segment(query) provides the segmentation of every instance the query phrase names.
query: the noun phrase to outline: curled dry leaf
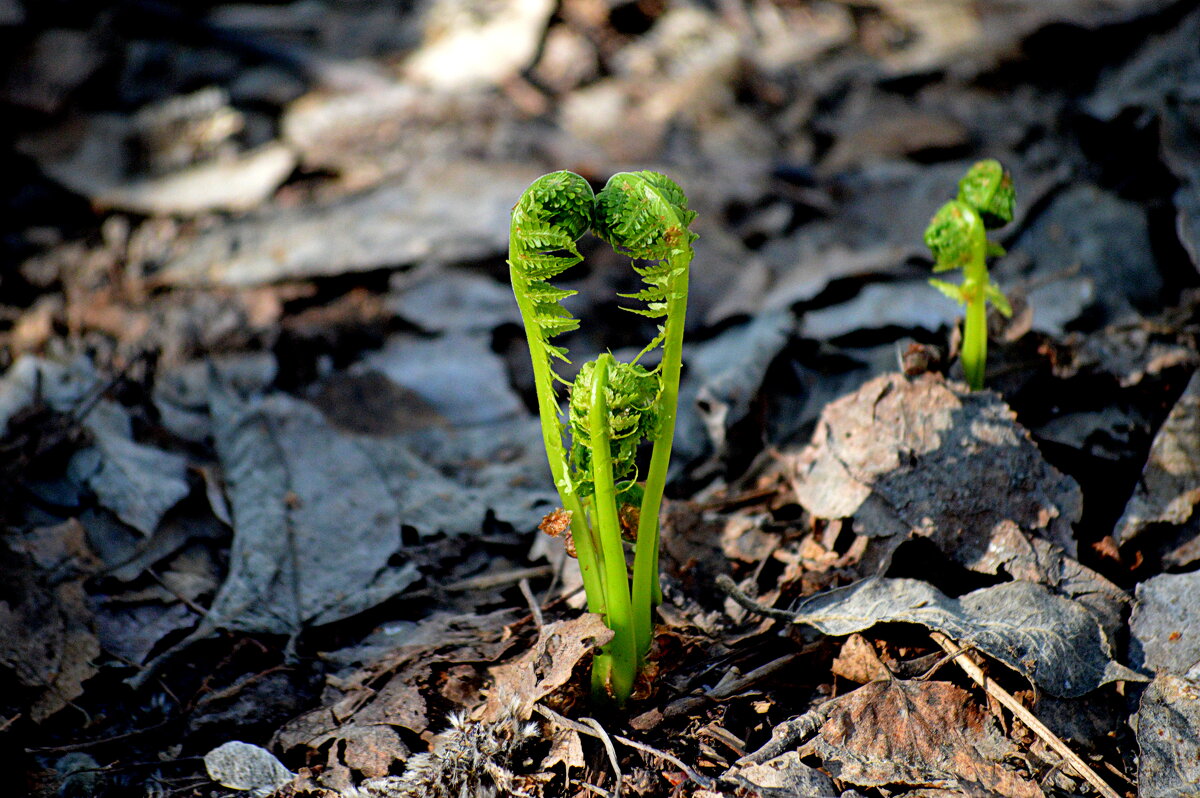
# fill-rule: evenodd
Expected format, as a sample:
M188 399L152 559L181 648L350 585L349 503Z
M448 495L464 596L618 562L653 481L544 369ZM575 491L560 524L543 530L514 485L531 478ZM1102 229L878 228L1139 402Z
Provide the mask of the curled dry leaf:
M969 568L995 574L1002 564L988 551L1001 524L1012 523L1025 533L1047 538L1072 555L1075 549L1071 526L1081 513L1081 493L1075 482L1046 463L1026 430L1016 424L1014 413L992 392L969 392L965 386L927 374L910 381L896 373L869 381L860 390L826 406L810 445L792 457L796 499L812 514L825 519L854 517L857 531L873 539L864 560L885 568L895 547L912 536L928 538L948 556Z
M515 700L520 704L523 714L528 715L533 705L556 690L568 681L580 660L595 648L609 642L613 632L605 626L601 616L589 613L572 619L549 624L542 628L534 646L516 659L491 669L494 685L483 717L490 718L499 716L505 706Z
M794 622L809 624L830 635L841 636L862 631L878 623L914 623L942 633L961 644L969 644L1017 670L1047 692L1060 697L1079 697L1110 681L1144 679L1113 660L1110 644L1095 617L1078 602L1055 595L1042 585L1026 582L1011 582L977 590L958 598L950 598L919 580L870 578L846 587L835 589L804 600L794 613Z
M989 717L964 690L946 682L874 681L837 700L817 736L799 750L801 756L816 755L835 778L859 786L879 786L891 784L961 790L967 793L999 794L1015 798L1041 798L1044 794L1035 782L1001 764L1016 748L998 732Z
M1131 540L1150 524L1182 525L1193 517L1196 505L1200 502L1200 460L1196 457L1200 449L1200 371L1196 371L1154 438L1148 459L1133 495L1117 525L1116 538L1122 544Z

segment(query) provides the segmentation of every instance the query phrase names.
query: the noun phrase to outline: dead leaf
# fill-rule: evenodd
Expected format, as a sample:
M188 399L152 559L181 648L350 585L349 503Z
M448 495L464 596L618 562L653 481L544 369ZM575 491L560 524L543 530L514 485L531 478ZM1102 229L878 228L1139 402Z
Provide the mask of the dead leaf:
M1165 673L1159 677L1144 691L1136 717L1137 738L1140 751L1138 779L1139 795L1148 798L1178 798L1200 794L1200 684L1195 680Z
M523 715L527 716L537 702L568 682L580 660L594 649L607 643L612 637L612 631L605 626L601 617L592 613L587 613L573 619L551 623L542 628L534 646L515 660L491 669L494 685L484 712L484 718L498 718L506 706L514 700L519 702Z
M308 625L327 623L355 614L399 593L420 577L414 564L392 567L388 559L398 553L400 524L417 520L405 513L404 495L413 493L411 484L398 496L392 485L410 475L402 470L387 472L368 446L331 428L313 407L281 395L243 402L226 389L215 388L210 399L217 447L229 490L235 529L229 572L197 635L221 628L294 635ZM426 504L452 503L456 497L451 493L413 498Z
M368 778L385 776L390 772L395 762L407 760L410 755L409 749L390 725L380 724L367 725L353 724L339 735L346 743L344 758L345 764Z
M1131 540L1150 524L1182 525L1191 518L1200 499L1200 388L1200 371L1196 371L1155 436L1148 459L1133 495L1117 525L1115 536L1121 544Z
M83 692L83 683L97 672L94 661L100 654L100 648L92 627L92 614L87 606L82 578L58 582L57 572L42 571L22 555L0 547L0 578L8 587L4 597L0 597L0 668L11 670L20 686L30 692L29 716L38 724L68 705Z
M285 752L301 746L316 750L332 742L329 763L330 771L347 768L379 768L385 757L407 758L408 753L399 737L385 733L393 727L404 728L418 735L431 732L427 696L435 694L434 669L450 669L461 663L492 663L517 641L505 632L514 615L510 610L481 615L434 615L413 626L401 635L378 635L387 639L387 645L364 644L365 662L357 658L353 650L337 654L361 663L360 667L327 676L326 705L295 718L278 731L274 743ZM325 786L341 788L323 777Z
M1136 604L1130 620L1130 655L1133 664L1156 674L1184 674L1200 661L1200 571L1181 574L1161 574L1142 583L1136 588Z
M1082 605L1050 592L1045 586L1027 582L1011 582L977 590L958 598L949 598L928 584L919 580L871 578L803 600L794 613L794 623L810 624L828 635L843 636L864 630L878 623L915 623L943 633L962 644L970 644L1021 673L1049 693L1061 697L1078 697L1112 680L1144 680L1138 675L1113 660L1110 644L1096 620Z
M797 500L818 518L855 518L856 530L874 539L866 557L883 568L899 543L915 535L932 540L943 552L968 568L994 573L998 563L987 557L997 526L1009 521L1025 532L1045 537L1073 556L1075 545L1071 526L1081 513L1081 493L1075 482L1046 463L1025 430L1015 423L1015 414L993 393L968 391L965 386L928 374L909 381L897 373L873 379L858 391L826 406L810 445L794 456L794 483Z
M802 762L800 754L795 751L790 751L760 764L748 764L732 768L724 774L723 780L731 780L745 788L750 788L758 798L788 798L792 796L832 796L840 794L828 776Z
M1016 798L1042 798L1043 793L1036 783L1001 764L1016 748L998 732L989 716L976 704L969 693L950 683L889 680L870 683L837 700L817 737L799 749L800 757L816 755L834 778L860 786L898 785L979 791Z
M869 641L857 634L852 634L845 642L832 664L832 673L857 683L862 684L881 679L889 678L890 673Z

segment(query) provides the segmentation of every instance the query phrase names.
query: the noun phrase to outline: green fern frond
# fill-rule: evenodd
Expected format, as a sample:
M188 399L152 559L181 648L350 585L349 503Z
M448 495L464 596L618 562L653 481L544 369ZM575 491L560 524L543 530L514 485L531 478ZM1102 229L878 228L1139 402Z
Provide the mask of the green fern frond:
M590 185L580 176L564 170L540 177L524 192L512 212L509 261L511 279L529 336L531 355L568 362L566 349L550 344L550 338L578 328L579 322L561 305L562 301L577 292L555 287L549 281L583 260L575 241L591 227L595 200Z
M636 455L639 444L655 437L659 421L658 402L660 383L658 374L638 365L619 362L614 360L609 367L606 395L614 481L621 482L636 473ZM580 495L587 496L592 493L591 454L590 400L597 361L590 361L582 366L571 388L569 415L572 442L571 461Z

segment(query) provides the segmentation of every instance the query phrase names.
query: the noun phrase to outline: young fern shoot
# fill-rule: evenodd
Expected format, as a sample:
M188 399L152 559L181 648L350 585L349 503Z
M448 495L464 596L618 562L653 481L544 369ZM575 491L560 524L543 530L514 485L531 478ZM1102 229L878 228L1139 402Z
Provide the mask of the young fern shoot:
M522 318L530 350L543 439L552 475L564 509L569 514L571 533L581 570L590 612L605 614L604 592L601 588L601 549L588 526L580 497L569 470L558 403L557 382L562 380L553 370L554 360L568 362L566 350L551 343L550 338L578 328L579 323L560 302L577 292L554 287L549 281L583 260L575 242L591 228L595 199L590 185L580 176L564 170L542 176L527 188L512 211L508 261L513 290Z
M964 272L963 282L957 284L931 278L930 283L948 297L964 305L966 310L962 338L961 360L967 381L973 391L983 388L987 343L986 303L990 302L1006 317L1012 316L1011 306L987 273L986 258L1005 254L1003 248L987 239L986 230L1003 226L1012 220L1015 197L1011 176L997 160L984 160L973 165L959 182L957 197L944 205L934 216L924 234L924 240L935 257L934 272L942 272L962 268Z
M514 291L521 310L532 357L544 441L553 476L570 523L571 536L580 564L590 611L601 613L615 637L593 661L593 693L624 705L651 646L653 607L662 601L658 575L658 518L669 465L678 394L688 273L695 235L687 229L694 217L679 186L654 172L618 173L594 199L585 180L568 172L556 172L534 181L513 210L509 261ZM645 303L631 312L661 320L659 331L633 363L621 363L608 352L581 367L569 391L570 451L565 448L556 387L555 361L567 362L565 350L550 343L552 337L580 325L559 303L574 292L552 287L549 280L582 260L575 242L591 226L601 238L642 264L633 266L648 287L629 297ZM636 457L640 443L653 443L645 485L638 483ZM661 364L651 371L635 362L660 344L663 349ZM634 538L634 572L631 586L623 538Z
M672 448L680 378L690 263L694 255L692 244L697 236L688 229L697 214L688 209L686 196L674 182L659 173L645 172L615 174L597 197L596 234L632 258L649 262L644 266L633 266L648 287L628 298L645 302L645 308L630 308L632 312L662 321L657 337L647 346L647 351L661 342L664 349L659 367L660 391L658 424L639 515L633 585L633 594L637 649L643 657L650 647L652 631L651 611L662 599L659 578L659 516Z

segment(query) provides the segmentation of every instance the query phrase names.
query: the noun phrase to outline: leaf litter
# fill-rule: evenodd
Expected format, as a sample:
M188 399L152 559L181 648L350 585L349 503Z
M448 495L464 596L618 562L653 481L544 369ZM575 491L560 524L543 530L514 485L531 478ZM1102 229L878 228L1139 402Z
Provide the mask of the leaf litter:
M1194 793L1195 645L1186 627L1196 537L1187 462L1195 377L1195 194L1194 10L1146 1L950 8L943 3L737 3L712 10L568 1L553 15L542 2L500 6L439 29L454 3L395 8L222 5L170 21L192 45L155 37L163 8L133 3L115 27L46 30L17 3L0 3L0 20L38 44L0 92L19 108L19 146L61 185L14 170L3 245L17 264L0 278L0 511L8 591L1 591L0 724L33 795L231 794L205 778L199 755L242 740L297 777L278 795L437 794L447 786L532 795L902 795L1083 793L1081 773L993 691L1008 687L1126 794ZM501 290L508 207L530 176L568 164L593 178L651 162L682 178L703 214L674 496L665 524L665 594L651 667L628 721L584 704L581 677L601 624L571 607L572 562L530 556L536 522L555 507L513 348L522 345ZM953 308L920 299L927 267L917 234L967 160L985 152L1011 159L1023 197L1002 279L1028 306L997 338L992 393L967 395L941 373L954 359ZM1117 43L1066 79L1027 83L1022 70L1084 30ZM523 43L490 60L443 58L449 84L416 86L421 66L459 46L488 47L499 32ZM712 583L723 572L764 601L813 623L779 626L733 605ZM988 687L968 687L944 656L945 635L992 678ZM599 314L588 286L619 279L603 268L581 280L580 315ZM906 378L890 373L905 347L931 355ZM45 55L76 42L78 62ZM35 199L54 190L53 217ZM112 97L91 94L113 74ZM146 38L121 38L131 19Z

